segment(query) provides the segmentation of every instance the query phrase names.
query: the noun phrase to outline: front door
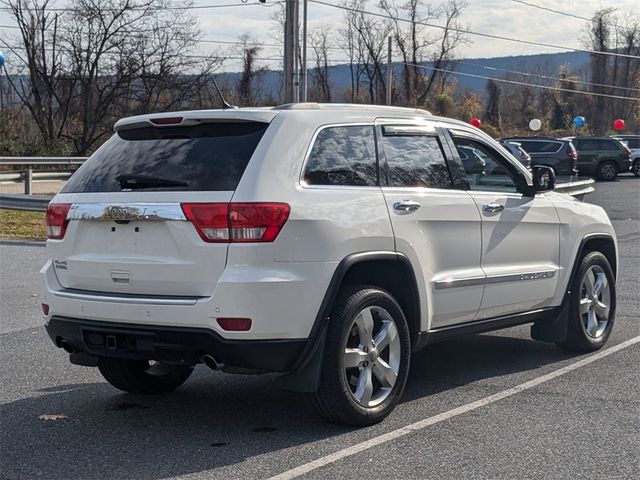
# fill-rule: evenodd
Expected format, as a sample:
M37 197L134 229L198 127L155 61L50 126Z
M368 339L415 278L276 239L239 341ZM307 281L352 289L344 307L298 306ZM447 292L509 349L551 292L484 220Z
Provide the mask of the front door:
M526 188L526 180L518 166L479 136L467 131L451 131L453 142L457 148L472 149L486 162L485 172L481 174L468 174L469 194L474 201L482 220L482 243L481 265L485 278L484 294L476 320L524 312L549 306L555 292L558 278L559 262L559 219L553 205L544 194L532 195Z
M473 320L481 304L484 276L480 265L481 251L480 217L474 201L465 191L454 188L451 175L443 151L442 140L432 123L402 123L398 121L378 122L377 129L382 170L382 185L396 240L396 250L410 258L412 264L420 268L415 273L421 288L422 305L424 310L422 330Z

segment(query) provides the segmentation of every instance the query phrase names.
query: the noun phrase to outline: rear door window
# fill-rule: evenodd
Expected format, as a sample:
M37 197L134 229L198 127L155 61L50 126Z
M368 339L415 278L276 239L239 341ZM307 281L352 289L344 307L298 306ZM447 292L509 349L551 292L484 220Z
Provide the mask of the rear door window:
M591 139L579 139L581 140L577 140L577 147L579 150L588 151L596 151L599 149L599 145L597 140Z
M145 191L231 191L235 190L249 161L268 126L264 123L211 123L185 127L145 127L118 132L103 144L72 176L62 189L62 193L109 192L138 190Z
M384 127L383 146L388 168L389 186L394 187L422 187L448 189L453 188L452 179L438 138L434 135L426 135L407 133L402 133L402 130L395 130L391 127Z
M619 150L618 144L615 142L611 140L606 140L600 139L602 140L598 140L599 150L603 150L614 151Z
M378 186L378 171L374 129L373 125L364 126L352 125L350 126L334 126L323 128L317 135L308 159L303 180L309 185L362 186Z

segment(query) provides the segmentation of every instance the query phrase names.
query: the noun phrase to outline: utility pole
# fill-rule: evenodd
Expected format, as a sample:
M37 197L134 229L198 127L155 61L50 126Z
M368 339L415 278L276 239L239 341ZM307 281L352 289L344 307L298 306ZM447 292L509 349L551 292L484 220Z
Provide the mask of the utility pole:
M303 0L303 4L302 47L302 55L301 53L302 61L301 69L302 75L302 102L307 102L308 87L307 72L307 6L308 8L307 0Z
M392 38L390 35L388 38L387 67L387 72L386 70L387 75L386 90L386 105L391 105L392 101L392 82L393 78L392 63Z
M299 91L298 64L297 60L298 52L298 0L286 0L285 9L284 53L284 99L285 103L292 103L298 101L299 97Z

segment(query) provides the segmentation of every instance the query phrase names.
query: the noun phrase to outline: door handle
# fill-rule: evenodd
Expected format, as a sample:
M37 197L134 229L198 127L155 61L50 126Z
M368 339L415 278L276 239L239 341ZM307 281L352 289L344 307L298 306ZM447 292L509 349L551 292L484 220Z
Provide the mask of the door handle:
M393 209L399 213L404 214L413 212L419 209L421 205L418 202L406 200L406 201L395 202L393 205Z
M503 211L504 210L504 206L503 205L496 202L492 202L483 205L483 211L487 213L498 213Z

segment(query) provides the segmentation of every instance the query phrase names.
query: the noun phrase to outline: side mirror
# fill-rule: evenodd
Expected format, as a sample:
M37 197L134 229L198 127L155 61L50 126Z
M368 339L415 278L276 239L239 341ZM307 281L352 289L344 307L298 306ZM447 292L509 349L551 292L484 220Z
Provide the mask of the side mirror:
M551 167L543 165L536 165L532 167L533 183L534 191L537 192L549 191L555 189L556 178L555 171Z

